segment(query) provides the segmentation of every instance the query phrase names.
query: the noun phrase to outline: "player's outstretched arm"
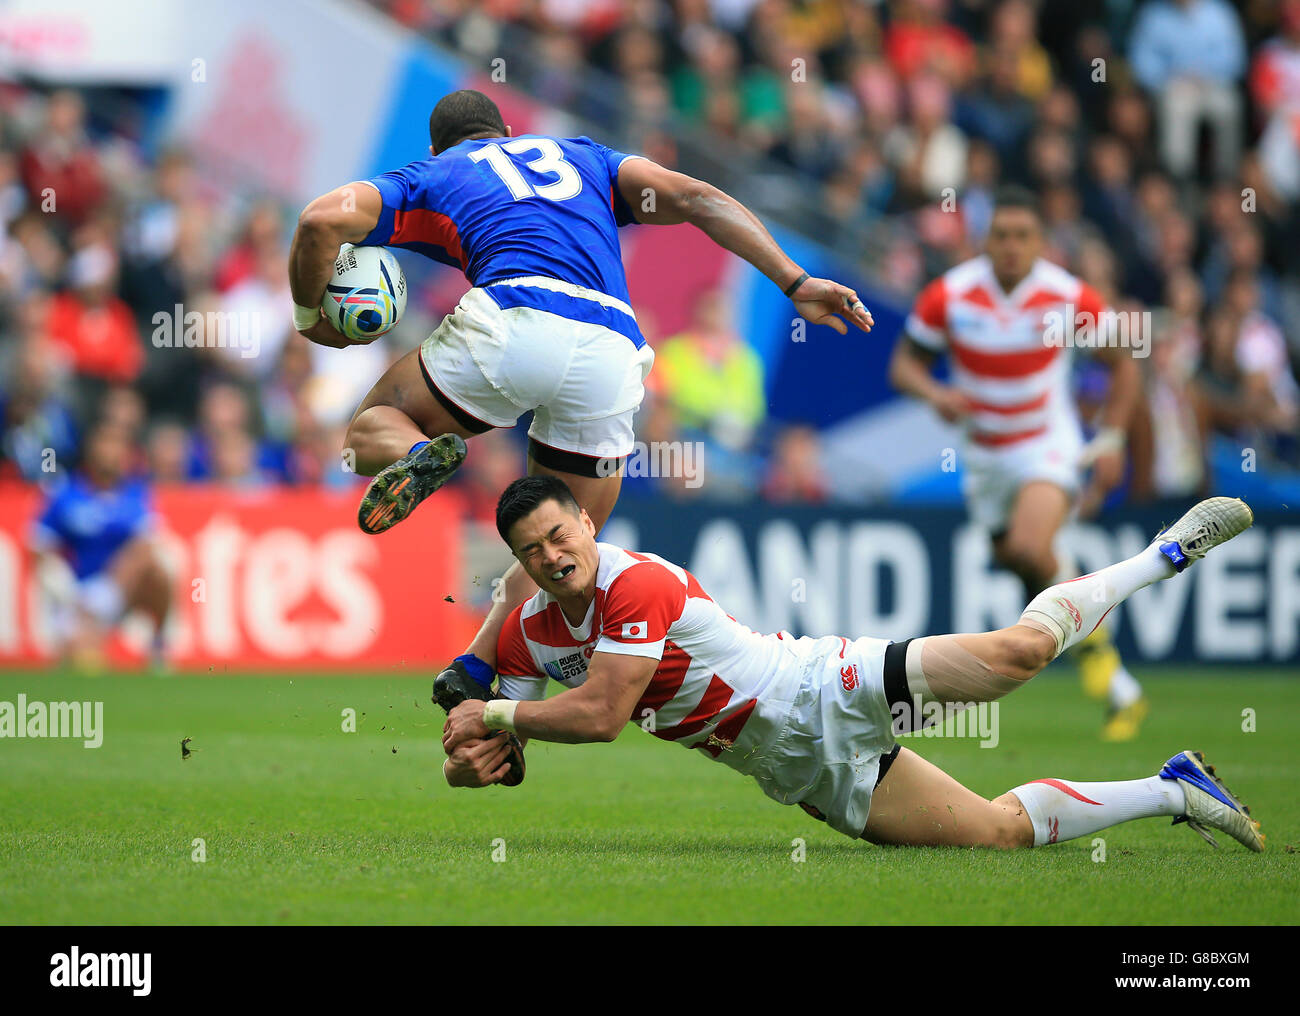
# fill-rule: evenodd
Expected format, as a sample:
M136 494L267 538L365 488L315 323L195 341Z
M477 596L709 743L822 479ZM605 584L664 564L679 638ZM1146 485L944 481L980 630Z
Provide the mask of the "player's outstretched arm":
M368 183L354 182L338 188L313 200L300 214L291 247L289 270L291 291L295 305L294 324L304 336L319 344L340 348L354 344L330 325L319 311L339 248L344 243L359 243L377 226L382 208L382 200L376 188Z
M814 324L827 324L844 335L848 330L840 314L864 331L870 331L875 320L853 290L830 280L811 277L784 253L757 216L733 198L708 183L667 169L645 158L625 159L618 173L618 188L639 222L647 224L693 224L717 244L747 260L791 297L799 314Z
M466 701L451 711L445 724L443 738L444 750L451 756L459 745L484 736L489 729L510 729L521 737L561 743L613 742L627 723L637 702L649 684L660 661L656 658L598 651L592 654L585 684L543 701Z

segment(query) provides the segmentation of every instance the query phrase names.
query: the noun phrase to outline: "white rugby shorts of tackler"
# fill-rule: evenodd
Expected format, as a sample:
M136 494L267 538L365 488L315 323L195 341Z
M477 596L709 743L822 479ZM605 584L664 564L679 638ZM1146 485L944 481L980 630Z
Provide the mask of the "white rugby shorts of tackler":
M841 637L826 637L810 663L784 726L752 775L767 795L784 804L798 804L810 814L850 837L858 838L865 828L874 789L898 753L889 698L885 689L885 661L890 641L868 637L851 640Z

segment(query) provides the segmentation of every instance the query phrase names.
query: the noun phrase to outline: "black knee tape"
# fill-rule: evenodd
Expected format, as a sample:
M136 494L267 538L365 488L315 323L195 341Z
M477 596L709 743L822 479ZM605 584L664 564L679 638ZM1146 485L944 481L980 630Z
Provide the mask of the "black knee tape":
M589 478L599 478L617 475L626 456L608 457L589 456L579 453L558 449L541 443L530 437L529 442L529 455L538 464L547 468Z
M886 647L883 671L883 682L885 694L892 711L899 704L910 708L912 704L906 670L906 658L911 639L901 642L892 642Z

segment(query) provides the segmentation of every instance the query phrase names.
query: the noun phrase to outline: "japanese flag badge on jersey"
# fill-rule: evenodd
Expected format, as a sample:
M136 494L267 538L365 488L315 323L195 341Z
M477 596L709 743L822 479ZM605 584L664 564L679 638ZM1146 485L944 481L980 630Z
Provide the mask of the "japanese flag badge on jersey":
M624 639L645 639L649 637L648 625L646 621L623 623L621 637Z

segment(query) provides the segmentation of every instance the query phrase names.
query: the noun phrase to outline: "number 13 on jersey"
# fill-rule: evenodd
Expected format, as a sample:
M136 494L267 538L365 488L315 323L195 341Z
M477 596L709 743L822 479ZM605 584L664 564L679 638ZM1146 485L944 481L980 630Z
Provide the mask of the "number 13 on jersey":
M555 201L563 201L577 196L582 191L582 180L576 169L566 161L559 145L549 138L517 138L501 144L489 143L467 156L474 162L486 162L507 187L516 201L535 196ZM524 168L538 175L548 174L558 177L555 181L539 185L530 185L511 156L529 152L539 153L534 159L523 161Z

